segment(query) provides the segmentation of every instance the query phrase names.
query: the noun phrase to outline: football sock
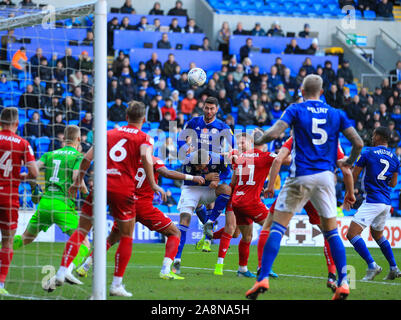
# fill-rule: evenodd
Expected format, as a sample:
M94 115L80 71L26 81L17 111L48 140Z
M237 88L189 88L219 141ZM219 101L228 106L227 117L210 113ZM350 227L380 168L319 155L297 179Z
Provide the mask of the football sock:
M82 266L87 273L90 269L92 265L93 261L93 260L92 256L89 256L86 260Z
M389 263L390 267L392 267L393 268L397 266L391 246L389 242L386 238L387 237L382 236L377 242L378 246L379 245L382 252L385 257Z
M4 282L0 282L0 289L3 289L4 287Z
M186 234L188 230L188 226L186 226L181 224L180 223L178 228L181 232L180 244L179 244L177 253L175 257L175 259L177 259L181 260L181 256L185 245L186 239Z
M124 273L127 265L128 265L132 252L132 237L124 236L123 235L120 239L119 245L116 252L115 257L115 269L114 276L123 278Z
M238 271L243 272L247 272L248 270L247 265L244 266L240 265L239 266Z
M77 254L80 246L83 241L84 241L85 237L85 236L81 231L77 230L76 229L67 242L64 250L62 259L61 264L62 267L68 267L73 260Z
M86 245L82 244L79 249L77 255L72 262L76 266L80 266L85 259L89 252L89 248Z
M224 226L223 228L222 228L217 231L213 233L213 239L221 239L222 235L225 231L224 232L225 228Z
M161 268L161 273L166 274L170 273L171 269L171 265L173 261L171 258L166 257L163 259L162 270Z
M176 255L177 253L180 242L180 240L178 237L174 236L169 236L167 239L165 247L165 257L170 259L172 261Z
M334 262L335 263L338 275L338 285L340 286L343 280L347 281L346 258L345 249L343 244L338 234L337 228L330 231L323 232L324 237L328 241Z
M225 257L229 247L232 236L223 230L223 232L221 236L219 247L218 256L219 260L221 258L224 260ZM224 262L219 262L222 263Z
M376 266L375 262L368 249L364 241L359 234L351 239L350 240L351 244L352 244L359 255L365 260L368 265L369 268L374 269Z
M329 244L326 239L324 242L324 253L328 270L329 273L336 274L336 268L332 257L330 248Z
M287 228L277 222L273 222L273 223L270 229L270 233L264 247L260 272L257 280L260 281L268 277L274 261L279 251L280 247L280 243L283 236Z
M117 276L113 276L112 286L117 287L121 285L122 283L122 279L124 278Z
M214 221L222 214L226 207L228 202L229 202L231 196L226 194L221 194L216 198L214 207L211 211L210 215L208 216L208 220L213 221Z
M106 245L106 251L108 251L112 245L111 245L108 240L107 238ZM90 254L90 257L94 256L93 255L93 251L94 253L93 249Z
M2 248L0 251L0 283L4 283L6 279L13 256L13 249L11 248Z
M204 205L202 205L196 209L195 212L199 219L202 223L203 225L207 220L207 213L206 206Z
M250 246L250 242L246 242L241 239L238 246L239 258L239 266L241 267L245 266L246 267L248 263L249 254ZM245 271L242 272L246 272L246 269Z
M22 237L21 235L17 235L14 237L13 246L13 250L16 250L22 247L23 246L23 242Z
M263 252L264 247L267 240L269 236L270 231L268 230L262 230L260 233L258 242L257 246L258 260L258 265L259 269L261 267Z
M220 258L220 256L217 260L217 264L224 264L224 258Z

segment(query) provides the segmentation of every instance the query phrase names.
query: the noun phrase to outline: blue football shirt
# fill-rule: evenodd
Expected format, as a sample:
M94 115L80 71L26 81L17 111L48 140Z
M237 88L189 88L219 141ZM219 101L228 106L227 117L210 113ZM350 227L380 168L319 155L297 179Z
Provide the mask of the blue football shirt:
M336 164L339 133L352 126L352 125L343 111L334 108L319 100L309 100L298 104L293 104L286 109L280 119L288 124L293 131L293 137L292 160L290 168L290 176L293 177L316 174L325 171L334 171Z
M391 190L388 184L392 179L393 173L398 172L400 165L398 158L387 148L383 146L379 146L375 147L369 147L364 150L357 161L356 166L363 168L362 181L362 189L364 192L364 198L367 203L383 203L389 205L391 204L390 194Z

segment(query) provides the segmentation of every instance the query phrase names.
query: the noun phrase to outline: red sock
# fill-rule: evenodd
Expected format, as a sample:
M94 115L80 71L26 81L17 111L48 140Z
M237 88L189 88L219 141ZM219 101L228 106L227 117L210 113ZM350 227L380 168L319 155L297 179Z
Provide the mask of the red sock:
M328 272L331 273L336 274L336 267L334 263L334 261L332 257L330 248L329 244L327 240L325 240L324 247L324 254L325 256L328 269Z
M220 240L218 255L218 258L222 258L224 259L228 250L232 236L223 230Z
M246 242L241 239L238 246L239 256L239 266L247 266L248 262L250 245L250 242Z
M165 257L169 258L173 261L177 253L179 244L180 244L180 238L179 238L175 236L169 236L167 239L167 241L165 247Z
M68 267L78 253L80 245L81 245L85 238L85 236L81 231L77 230L71 235L71 236L66 244L63 254L62 260L61 262L61 266L66 267Z
M112 245L110 244L108 240L107 239L106 246L106 251L108 251ZM90 255L92 258L93 254L93 251L94 253L93 249Z
M257 246L258 258L258 267L261 268L261 264L263 253L264 247L267 240L269 236L270 231L268 230L262 230L260 233L258 242Z
M126 268L129 262L132 252L132 237L122 236L120 239L119 245L115 255L115 269L114 276L119 277L123 277Z
M11 248L2 248L0 251L0 283L4 283L7 276L12 259L13 255L13 249Z
M224 227L222 228L217 231L213 233L213 235L212 239L221 239L222 236L224 232Z

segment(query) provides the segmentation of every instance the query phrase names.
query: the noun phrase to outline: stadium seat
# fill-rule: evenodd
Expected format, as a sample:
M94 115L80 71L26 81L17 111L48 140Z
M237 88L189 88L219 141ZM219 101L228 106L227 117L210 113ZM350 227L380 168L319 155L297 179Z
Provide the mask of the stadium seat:
M235 124L234 128L235 130L239 130L244 131L245 129L243 125Z
M107 130L115 129L114 128L116 123L112 121L107 121Z
M370 10L366 10L363 15L364 17L364 19L368 20L372 20L376 19L376 15L375 11Z
M37 138L34 141L35 147L37 154L37 158L40 158L42 154L48 151L49 151L49 147L51 142L51 140L49 137L45 136Z
M120 127L128 125L128 122L126 121L122 121L117 123L119 127L120 125Z
M68 125L79 125L79 122L81 121L77 120L70 120L69 122L68 120Z

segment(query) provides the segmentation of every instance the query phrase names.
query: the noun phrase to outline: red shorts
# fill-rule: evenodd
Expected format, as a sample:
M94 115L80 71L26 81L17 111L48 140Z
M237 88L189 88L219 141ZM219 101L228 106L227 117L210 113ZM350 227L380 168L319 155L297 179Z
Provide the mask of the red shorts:
M135 202L133 194L128 194L116 193L107 191L107 203L110 208L110 214L116 219L122 221L127 221L131 220L135 218ZM93 212L92 208L93 206L92 201L93 203L92 191L85 200L84 204L82 208L82 214L92 218Z
M18 223L19 200L19 196L11 196L11 198L9 194L0 193L0 229L7 230L13 230L17 229Z
M254 222L258 223L266 219L269 213L269 211L267 207L261 202L257 203L259 204L242 207L237 207L235 206L233 207L237 225L250 225Z
M320 224L320 217L317 211L314 207L310 201L308 201L304 207L305 211L306 211L309 218L309 222L313 225L317 225ZM275 205L277 200L276 199L270 208L270 213L273 214L274 214Z
M144 203L136 202L136 221L144 225L152 231L161 232L167 228L173 221L161 211L153 206L152 203ZM112 230L117 231L118 227L115 221Z

